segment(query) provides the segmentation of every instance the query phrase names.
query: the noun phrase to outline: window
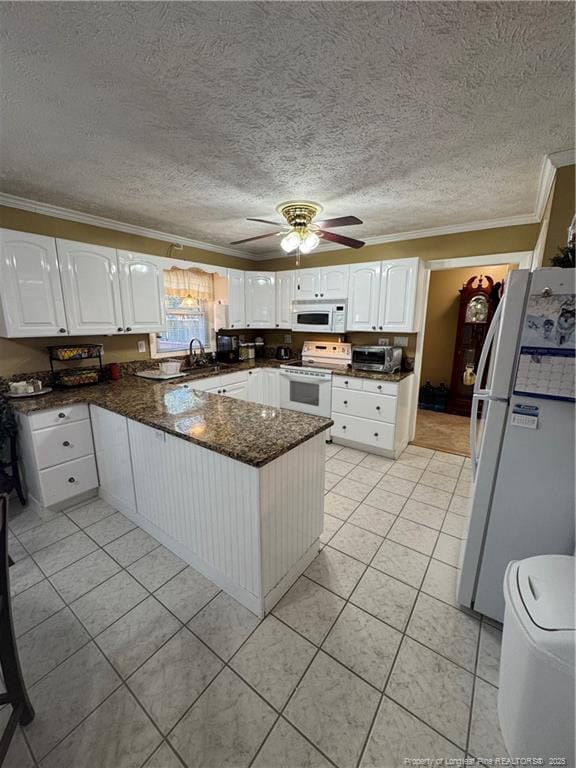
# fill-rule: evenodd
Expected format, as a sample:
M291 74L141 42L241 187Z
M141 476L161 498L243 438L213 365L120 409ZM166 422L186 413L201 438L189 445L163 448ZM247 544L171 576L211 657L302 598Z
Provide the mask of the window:
M191 338L199 338L206 350L210 349L213 335L212 316L214 293L212 275L196 269L175 269L164 270L166 331L150 335L152 357L180 356L187 354Z

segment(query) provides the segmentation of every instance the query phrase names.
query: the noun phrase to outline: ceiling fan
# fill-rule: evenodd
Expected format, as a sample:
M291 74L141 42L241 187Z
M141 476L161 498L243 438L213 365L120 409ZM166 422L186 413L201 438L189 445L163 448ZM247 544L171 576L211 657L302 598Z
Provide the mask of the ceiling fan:
M275 225L281 228L279 232L272 232L232 242L231 245L236 245L273 236L283 236L280 245L287 254L295 251L298 265L300 254L307 254L316 248L322 239L357 249L365 245L363 241L328 231L323 227L337 227L363 224L361 220L354 216L347 216L317 221L313 221L322 210L322 206L316 203L308 201L288 201L277 206L276 210L285 219L286 223L273 221L257 218L248 218L247 220Z

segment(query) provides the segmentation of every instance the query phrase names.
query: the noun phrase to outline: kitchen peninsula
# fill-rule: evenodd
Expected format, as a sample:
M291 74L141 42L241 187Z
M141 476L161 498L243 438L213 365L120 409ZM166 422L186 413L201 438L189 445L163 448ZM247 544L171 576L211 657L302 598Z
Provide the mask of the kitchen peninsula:
M120 381L12 402L19 419L23 464L31 502L55 508L69 506L97 491L103 498L260 617L268 612L317 554L323 514L325 431L333 424L330 419L204 392L194 388L195 377L160 384L129 376Z

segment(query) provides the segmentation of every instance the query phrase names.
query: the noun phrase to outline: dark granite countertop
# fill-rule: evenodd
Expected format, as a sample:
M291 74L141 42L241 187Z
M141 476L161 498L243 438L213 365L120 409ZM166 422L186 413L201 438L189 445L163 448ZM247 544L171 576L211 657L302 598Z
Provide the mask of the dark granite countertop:
M337 375L359 378L363 378L388 382L397 383L413 375L413 372L383 373L382 372L358 370L350 368L345 369L341 368L339 369L333 369L332 372Z
M36 398L10 399L9 403L20 413L26 414L78 403L93 404L255 467L263 466L330 427L334 423L329 419L290 410L272 407L181 387L180 384L216 375L264 367L278 361L260 361L256 364L248 363L207 369L178 379L158 382L129 375L120 380L91 386L55 391Z

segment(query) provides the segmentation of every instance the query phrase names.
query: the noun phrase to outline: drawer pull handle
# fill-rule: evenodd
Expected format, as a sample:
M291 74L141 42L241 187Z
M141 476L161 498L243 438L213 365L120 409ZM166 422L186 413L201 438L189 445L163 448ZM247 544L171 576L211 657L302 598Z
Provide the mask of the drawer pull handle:
M347 405L348 403L348 401L346 400L342 402L344 403L342 404Z
M345 430L346 430L346 425L342 425L342 429Z
M127 332L131 332L132 330L132 328L130 327L126 327L125 331Z
M380 433L374 433L374 437L378 437L378 434Z
M66 418L66 414L62 412L58 413L58 418Z
M376 410L379 411L381 410L381 407L380 406L376 406Z
M70 446L70 442L66 440L61 444L65 447L69 447Z
M118 327L117 330L118 332L122 332L124 329L122 327Z
M382 385L377 385L377 389L380 390L382 389Z
M223 394L226 393L226 389L223 389L222 392Z
M66 329L64 328L60 328L59 331L59 333L66 333Z
M372 327L372 330L376 330L376 326L374 324Z
M74 477L70 477L69 479L68 477L68 482L71 483L75 483L76 481Z
M344 383L347 387L349 383L347 379Z

